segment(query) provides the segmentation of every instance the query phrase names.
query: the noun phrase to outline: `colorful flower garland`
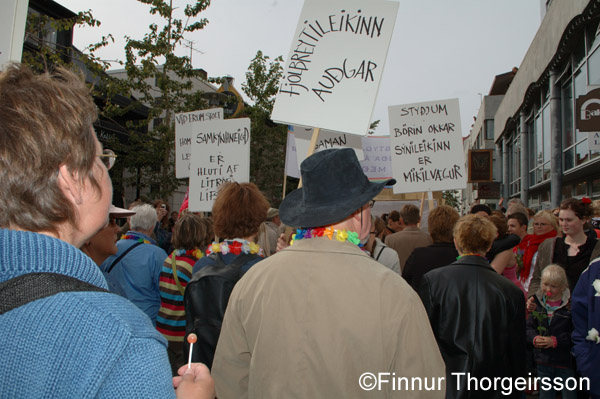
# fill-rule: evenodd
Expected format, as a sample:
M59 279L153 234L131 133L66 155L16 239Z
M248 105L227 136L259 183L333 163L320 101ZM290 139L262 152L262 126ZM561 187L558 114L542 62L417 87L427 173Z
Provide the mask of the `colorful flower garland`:
M247 254L257 254L262 257L264 257L264 253L263 249L259 247L256 243L241 239L237 239L230 240L226 240L220 243L214 242L210 245L206 251L207 255L220 252L224 255L231 253L235 255L238 255L242 253Z
M349 242L360 247L362 247L358 233L350 231L344 230L336 230L331 227L308 229L298 229L295 235L293 236L290 244L292 245L297 240L304 239L308 239L318 237L326 237L332 240L336 240L340 242L348 241Z
M174 251L176 256L182 256L193 257L197 259L199 259L203 257L203 255L202 251L196 248L196 249L189 250L181 249L175 249Z
M120 239L123 240L134 240L138 242L149 244L151 244L151 242L146 239L132 235L122 235Z

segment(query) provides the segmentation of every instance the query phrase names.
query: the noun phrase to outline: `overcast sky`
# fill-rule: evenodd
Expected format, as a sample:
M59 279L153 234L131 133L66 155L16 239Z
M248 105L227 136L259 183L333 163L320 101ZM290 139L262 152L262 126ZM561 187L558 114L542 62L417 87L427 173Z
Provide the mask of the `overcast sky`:
M496 75L510 71L515 66L519 66L540 24L540 0L402 0L400 4L398 15L372 120L382 120L375 134L388 135L388 106L459 97L463 135L467 135L480 106L481 96L487 94ZM235 79L234 85L240 91L250 62L259 49L272 58L281 55L287 57L304 0L213 0L211 6L199 15L209 20L208 26L187 39L194 41L193 47L201 52L192 52L193 66L206 70L209 76L232 75ZM74 12L91 9L94 16L102 22L101 28L76 29L73 42L80 49L111 32L116 42L98 54L106 59L124 59L124 35L140 40L148 30L148 25L156 20L149 13L149 7L135 0L54 0ZM182 10L187 1L174 0L174 4ZM190 49L182 48L179 53L189 53Z

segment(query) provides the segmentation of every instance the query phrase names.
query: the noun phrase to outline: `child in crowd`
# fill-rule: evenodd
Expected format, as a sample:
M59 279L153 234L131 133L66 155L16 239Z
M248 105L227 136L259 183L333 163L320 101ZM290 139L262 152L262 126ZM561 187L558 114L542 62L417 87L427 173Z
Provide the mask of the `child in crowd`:
M534 356L537 367L538 377L542 379L549 378L553 386L556 377L564 381L570 377L575 377L575 371L573 367L573 361L570 351L572 345L571 338L573 327L568 303L570 296L566 274L563 268L558 265L552 264L542 270L541 287L535 295L536 310L530 314L527 323L527 334L528 342L534 346ZM540 379L539 391L539 399L554 399L556 394L549 384L544 384ZM577 391L571 391L565 388L562 392L562 399L577 399Z

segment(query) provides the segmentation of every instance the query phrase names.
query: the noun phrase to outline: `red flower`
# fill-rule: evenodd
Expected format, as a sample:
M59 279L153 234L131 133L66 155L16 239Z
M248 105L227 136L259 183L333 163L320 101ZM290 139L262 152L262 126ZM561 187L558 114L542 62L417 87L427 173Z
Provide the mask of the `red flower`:
M324 234L325 229L323 228L316 228L312 230L312 236L315 237L322 237Z
M581 200L582 204L590 204L592 203L591 199L587 197L583 197Z
M233 254L238 255L241 253L242 247L242 243L238 241L233 241L228 244L230 251Z

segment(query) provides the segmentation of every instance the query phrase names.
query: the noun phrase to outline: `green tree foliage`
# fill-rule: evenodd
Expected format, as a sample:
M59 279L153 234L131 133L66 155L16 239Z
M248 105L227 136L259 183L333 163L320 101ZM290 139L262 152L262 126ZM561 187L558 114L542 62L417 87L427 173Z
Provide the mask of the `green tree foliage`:
M460 211L460 204L458 198L458 191L456 190L448 190L442 192L442 197L444 200L446 205L453 207L459 211Z
M197 0L185 6L184 10L185 20L177 17L171 0L137 0L150 6L150 14L158 16L164 21L161 27L154 23L149 26L149 32L140 40L126 37L125 55L126 53L125 68L127 75L126 82L136 97L149 108L148 118L144 123L154 122L152 129L145 134L133 133L131 142L137 149L127 154L127 164L132 166L139 172L128 182L150 188L150 197L168 197L181 182L175 179L174 139L175 139L174 113L183 112L206 108L208 104L203 100L201 92L192 91L193 79L201 79L201 71L193 68L189 57L175 55L175 51L182 43L186 35L204 28L209 21L197 16L210 5L210 0Z
M103 36L98 43L91 44L79 52L74 51L72 47L64 45L60 40L47 40L52 36L56 38L69 32L76 26L99 27L102 23L94 17L89 9L70 18L56 19L46 15L33 12L28 14L26 26L26 45L22 57L22 62L30 66L34 72L40 73L48 71L57 66L63 66L74 70L83 66L95 76L99 76L110 65L96 55L96 51L115 41L112 35Z
M246 73L246 81L242 86L243 91L254 104L244 108L251 121L251 128L252 140L250 162L250 169L251 181L257 185L263 192L273 207L278 207L282 197L284 176L286 144L287 140L287 126L273 123L270 118L275 99L279 86L279 82L283 74L283 60L281 55L272 61L259 50L250 64Z

